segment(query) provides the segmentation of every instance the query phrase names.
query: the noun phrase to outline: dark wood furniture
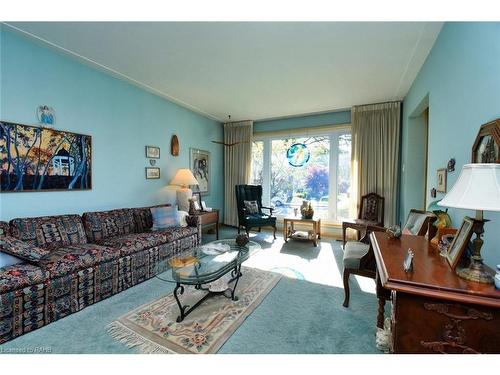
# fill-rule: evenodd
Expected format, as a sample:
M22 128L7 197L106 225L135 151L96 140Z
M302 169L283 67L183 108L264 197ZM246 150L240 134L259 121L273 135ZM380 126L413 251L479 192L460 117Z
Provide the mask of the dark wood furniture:
M404 235L399 239L389 239L385 233L372 232L370 236L377 265L378 293L380 289L390 290L392 297L391 329L392 333L391 352L396 353L500 353L500 291L488 284L469 282L459 277L452 271L447 262L425 238L420 236ZM414 251L413 272L405 273L401 265L409 247ZM383 305L386 301L382 300L378 320L383 320Z
M344 254L343 261L344 265L343 276L343 281L345 297L343 304L344 307L348 307L350 295L349 284L349 278L351 274L372 278L376 279L376 265L373 250L370 244L369 235L372 232L385 232L386 228L374 225L360 226L360 231L363 235L363 238L357 242L351 241L344 245ZM402 229L403 233L424 236L436 218L434 214L430 212L413 209L411 209L407 218L405 225ZM379 294L379 300L390 300L390 293L382 290ZM383 319L378 321L377 326L383 329Z
M363 233L367 225L384 227L384 206L385 198L375 193L369 193L369 194L362 196L359 209L358 218L353 220L343 221L342 226L343 244L345 247L346 241L346 229L350 228L358 232L358 241L360 240L362 231Z
M344 256L343 261L344 265L343 274L343 281L345 297L343 304L344 307L348 307L350 297L349 278L351 274L367 277L375 279L376 275L376 263L369 239L369 233L376 231L380 231L385 232L387 228L375 226L365 226L362 230L362 237L359 242L352 241L348 242L344 249Z
M289 216L284 218L283 233L284 241L287 242L288 238L302 240L307 240L312 241L314 246L317 247L317 240L321 240L321 219L313 217L312 219L308 219L297 216ZM302 224L312 224L312 230L305 233L301 231L296 231L294 227L295 223Z
M276 239L276 217L272 216L273 212L273 207L266 207L262 205L262 185L236 185L235 187L236 201L238 213L238 233L240 233L240 228L244 226L247 236L252 228L257 227L259 231L264 227L270 226L274 228L273 235L274 239ZM244 203L246 201L256 201L258 208L257 212L253 213L248 212ZM262 212L263 209L269 210L269 214Z
M211 212L203 211L196 211L195 214L196 215L200 217L202 230L207 229L211 230L215 230L216 238L218 241L219 237L219 210L213 208Z

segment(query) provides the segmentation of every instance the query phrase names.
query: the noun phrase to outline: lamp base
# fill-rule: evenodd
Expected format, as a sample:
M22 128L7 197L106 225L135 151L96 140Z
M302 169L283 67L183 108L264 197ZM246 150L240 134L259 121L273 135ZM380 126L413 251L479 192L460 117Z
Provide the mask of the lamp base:
M470 266L467 268L457 269L457 275L462 278L471 281L488 284L493 284L494 280L493 276L487 271L483 263L482 264L482 259L475 259L472 257Z
M189 208L189 201L192 197L192 190L188 188L183 187L183 188L178 189L176 194L177 198L178 210L188 212Z

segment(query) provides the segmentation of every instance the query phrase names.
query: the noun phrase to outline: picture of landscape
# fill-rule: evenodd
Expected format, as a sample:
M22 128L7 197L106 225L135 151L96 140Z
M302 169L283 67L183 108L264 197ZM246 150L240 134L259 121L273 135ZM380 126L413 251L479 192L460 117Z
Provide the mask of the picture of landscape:
M52 129L5 122L0 122L0 155L1 169L0 182L1 192L43 191L58 190L80 190L91 189L92 177L91 167L92 145L90 136Z

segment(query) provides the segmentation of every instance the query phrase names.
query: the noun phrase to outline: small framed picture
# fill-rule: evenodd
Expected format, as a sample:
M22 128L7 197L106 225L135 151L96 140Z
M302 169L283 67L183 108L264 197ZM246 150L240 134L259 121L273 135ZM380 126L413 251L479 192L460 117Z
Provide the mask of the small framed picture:
M201 193L199 192L193 192L192 198L193 200L194 208L196 211L200 211L202 210L201 199Z
M466 247L469 242L472 235L472 229L474 223L472 219L466 216L463 221L460 228L448 248L447 256L446 257L449 264L454 271Z
M145 146L146 156L148 158L159 159L160 157L160 148L155 146Z
M146 167L145 169L146 175L146 179L159 179L160 177L160 168L156 167Z
M446 188L447 180L446 182L447 176L447 168L437 169L437 192L446 193Z
M206 203L205 201L201 201L201 206L203 211L206 211L207 208Z

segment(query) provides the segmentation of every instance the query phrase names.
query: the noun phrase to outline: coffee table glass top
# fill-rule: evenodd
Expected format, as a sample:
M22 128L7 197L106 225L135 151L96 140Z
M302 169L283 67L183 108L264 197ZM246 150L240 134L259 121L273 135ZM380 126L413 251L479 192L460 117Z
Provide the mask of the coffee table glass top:
M169 259L159 262L157 268L157 278L164 281L195 285L208 283L218 279L238 266L247 259L253 253L259 250L261 247L258 243L251 241L242 247L238 246L234 239L225 239L211 242L191 249Z

